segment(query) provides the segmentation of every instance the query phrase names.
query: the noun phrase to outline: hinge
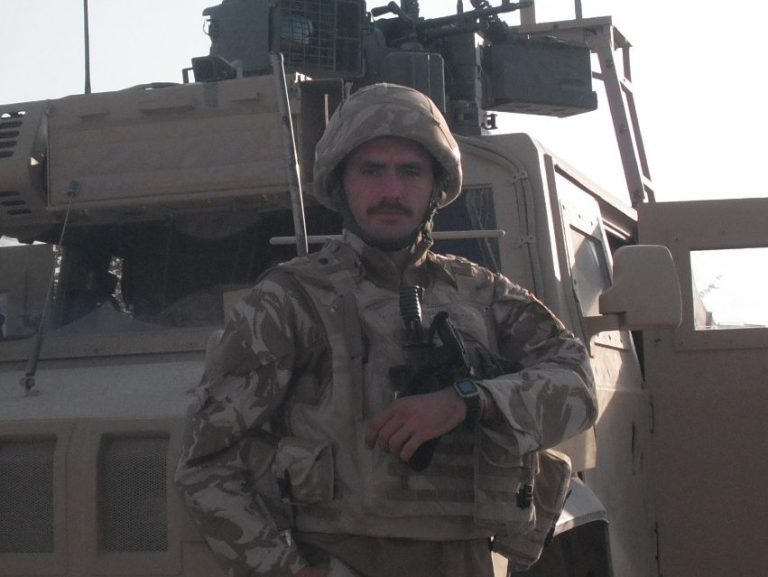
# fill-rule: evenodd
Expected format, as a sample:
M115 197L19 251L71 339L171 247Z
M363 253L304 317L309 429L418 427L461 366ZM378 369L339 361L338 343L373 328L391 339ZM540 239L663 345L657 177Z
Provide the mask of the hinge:
M649 426L650 434L654 435L655 431L655 407L653 397L649 394Z
M660 543L659 524L657 520L654 524L655 542L656 549L655 554L657 577L663 577L662 573L660 555Z
M535 244L536 240L535 235L526 235L517 239L513 244L513 248L520 248L526 245Z

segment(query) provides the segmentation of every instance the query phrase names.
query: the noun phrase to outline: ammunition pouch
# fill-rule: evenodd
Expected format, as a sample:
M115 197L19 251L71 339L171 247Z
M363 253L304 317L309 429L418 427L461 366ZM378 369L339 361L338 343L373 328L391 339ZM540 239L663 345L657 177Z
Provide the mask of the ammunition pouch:
M295 504L312 504L330 501L333 497L334 477L334 470L332 450L329 443L315 440L302 439L295 437L286 437L279 440L272 468L273 473L280 489L282 500Z
M536 518L536 512L530 495L533 485L536 462L535 454L522 456L511 452L503 442L503 437L484 427L476 427L474 487L474 522L496 535L514 535L529 531L533 528Z
M571 464L569 456L551 449L535 453L537 467L534 478L533 505L531 509L535 510L533 526L527 531L507 533L498 532L492 541L492 550L509 559L509 570L513 572L527 569L540 558L543 548L552 538L557 521L565 503L569 491L571 474Z
M260 430L243 441L244 460L248 465L250 473L246 488L254 500L254 504L265 518L271 519L279 531L290 529L294 524L293 510L289 502L283 499L273 470L279 439L267 431Z

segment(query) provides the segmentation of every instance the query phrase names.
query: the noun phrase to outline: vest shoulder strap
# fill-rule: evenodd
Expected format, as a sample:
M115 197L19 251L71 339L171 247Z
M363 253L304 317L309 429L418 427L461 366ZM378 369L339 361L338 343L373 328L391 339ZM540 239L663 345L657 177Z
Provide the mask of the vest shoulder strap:
M487 269L462 257L451 255L432 254L432 257L437 265L447 270L455 280L459 293L464 296L469 296L474 299L487 300L492 299L493 291L483 291L493 284L494 280L494 273Z
M355 392L355 403L359 418L363 418L363 398L362 394L363 368L362 364L364 352L362 329L355 292L357 284L354 272L354 264L342 244L337 241L330 241L319 251L304 258L298 258L277 266L282 270L291 274L302 287L310 299L323 324L331 349L334 379L349 379L352 391Z

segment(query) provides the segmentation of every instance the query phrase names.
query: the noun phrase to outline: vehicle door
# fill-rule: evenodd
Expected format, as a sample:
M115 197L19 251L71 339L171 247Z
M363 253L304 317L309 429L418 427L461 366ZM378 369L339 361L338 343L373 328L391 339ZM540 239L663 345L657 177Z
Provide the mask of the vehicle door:
M768 299L765 286L768 279L768 198L646 204L639 208L640 243L667 245L673 255L680 279L683 301L683 322L676 330L644 333L645 373L653 404L653 427L651 455L658 548L659 573L667 577L750 576L765 575L768 564L765 529L768 524L768 502L764 496L768 471L768 431L765 424L768 411Z

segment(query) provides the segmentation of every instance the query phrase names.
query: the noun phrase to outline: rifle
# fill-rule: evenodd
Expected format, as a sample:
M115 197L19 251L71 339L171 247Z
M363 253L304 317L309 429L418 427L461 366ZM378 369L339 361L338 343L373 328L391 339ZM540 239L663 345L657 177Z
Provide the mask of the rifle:
M525 0L515 4L507 0L503 0L501 6L492 7L487 0L480 0L471 2L474 9L466 12L462 9L455 15L426 19L418 17L418 3L405 9L392 0L385 6L371 8L370 14L375 18L390 13L398 16L396 20L400 25L396 29L400 36L389 40L388 46L399 47L409 41L428 43L437 39L453 35L467 33L477 33L484 37L492 36L499 40L509 35L509 26L500 19L498 15L533 6L533 0ZM389 23L388 19L382 22Z
M396 397L410 396L435 392L451 385L460 378L473 376L474 372L467 355L463 339L450 321L447 311L439 311L428 328L423 326L421 303L423 288L419 286L407 286L401 288L399 300L401 316L405 325L405 341L403 345L407 364L390 368L390 378L395 390ZM438 437L422 444L408 462L411 468L418 472L424 470L429 464L440 438ZM435 335L439 338L441 345L435 345Z

